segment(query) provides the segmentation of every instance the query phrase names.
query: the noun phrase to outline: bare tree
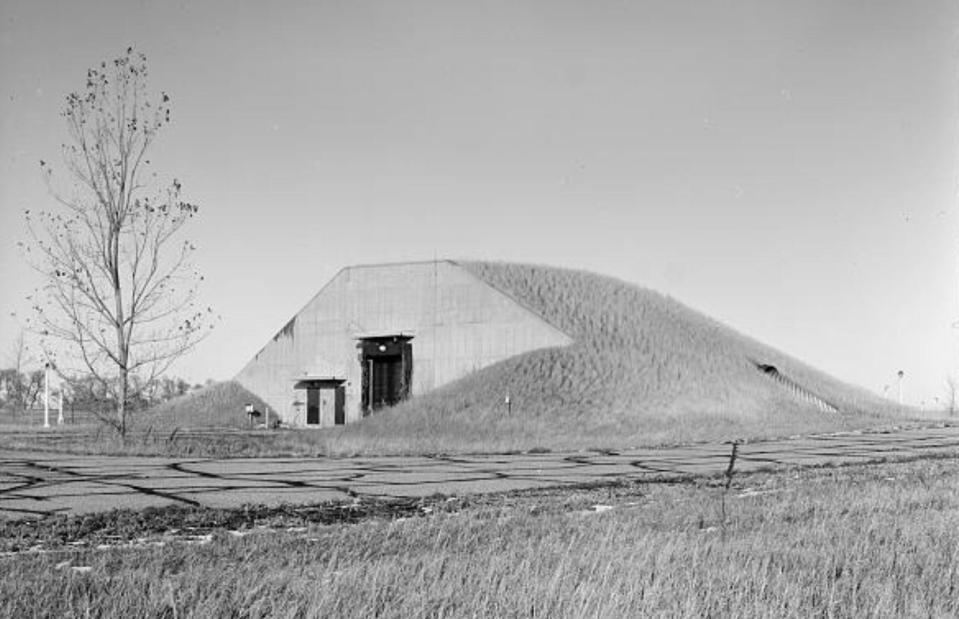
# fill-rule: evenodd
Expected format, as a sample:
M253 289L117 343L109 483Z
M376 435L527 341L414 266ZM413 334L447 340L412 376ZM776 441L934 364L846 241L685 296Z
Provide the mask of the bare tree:
M67 95L63 113L71 140L62 150L71 188L69 192L54 186L51 166L42 160L39 165L61 209L26 216L33 242L24 246L29 260L44 276L44 286L31 298L34 310L33 327L43 335L44 350L56 363L57 370L66 381L92 377L108 401L100 416L125 437L130 403L139 400L137 392L150 386L169 366L208 332L210 311L197 309L196 296L199 277L190 260L194 246L178 234L199 208L181 199L181 184L176 180L159 190L155 174L147 174L149 150L161 129L170 122L170 98L165 92L154 98L147 91L147 57L129 48L123 57L88 70L84 90Z

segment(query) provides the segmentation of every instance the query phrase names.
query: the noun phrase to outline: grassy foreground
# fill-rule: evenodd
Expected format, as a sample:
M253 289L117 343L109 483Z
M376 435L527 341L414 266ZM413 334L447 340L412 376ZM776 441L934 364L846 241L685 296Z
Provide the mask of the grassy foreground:
M352 525L314 525L290 531L265 531L237 537L221 532L208 544L101 550L72 550L0 558L0 616L215 617L450 616L624 617L633 616L811 617L951 617L959 615L959 460L947 459L738 477L724 500L722 484L630 485L585 490L545 491L487 497L452 511L439 510L422 517L378 517Z

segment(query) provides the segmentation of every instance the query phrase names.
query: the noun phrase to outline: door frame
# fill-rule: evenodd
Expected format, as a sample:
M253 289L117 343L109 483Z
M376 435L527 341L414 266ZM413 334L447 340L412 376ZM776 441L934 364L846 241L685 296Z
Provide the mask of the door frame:
M413 353L411 341L413 337L409 335L397 334L395 335L381 335L365 337L358 337L357 347L359 351L358 359L361 366L361 409L363 416L367 416L380 407L374 402L373 393L376 391L374 365L380 359L399 359L400 366L399 381L395 388L395 393L389 399L393 405L409 397L411 393L413 366Z
M306 416L303 420L305 426L312 427L322 427L323 422L322 391L327 390L332 391L334 408L333 425L345 425L345 378L325 377L303 377L295 380L294 389L306 391ZM310 399L315 397L317 419L315 423L309 423L310 407Z

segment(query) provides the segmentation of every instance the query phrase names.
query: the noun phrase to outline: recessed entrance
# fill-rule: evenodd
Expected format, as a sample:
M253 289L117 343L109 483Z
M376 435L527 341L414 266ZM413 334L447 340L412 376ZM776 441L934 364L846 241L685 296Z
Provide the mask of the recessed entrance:
M297 381L295 389L306 389L306 425L313 426L345 425L345 396L344 379L326 378L318 378L316 379L302 379Z
M361 350L360 359L362 366L362 408L365 415L383 407L395 405L409 396L412 377L413 362L411 336L396 335L390 336L360 338L358 346Z

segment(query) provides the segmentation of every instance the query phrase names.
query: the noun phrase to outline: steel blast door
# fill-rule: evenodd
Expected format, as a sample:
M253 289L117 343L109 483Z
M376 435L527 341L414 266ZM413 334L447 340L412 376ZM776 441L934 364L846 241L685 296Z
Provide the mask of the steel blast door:
M358 345L361 350L360 359L362 366L362 408L364 415L381 408L395 405L409 396L412 379L413 363L412 347L410 343L411 336L398 335L381 337L362 338Z
M400 356L393 357L381 357L370 360L372 371L372 406L374 410L386 406L391 406L397 403L402 397L400 391L402 376L402 360Z

